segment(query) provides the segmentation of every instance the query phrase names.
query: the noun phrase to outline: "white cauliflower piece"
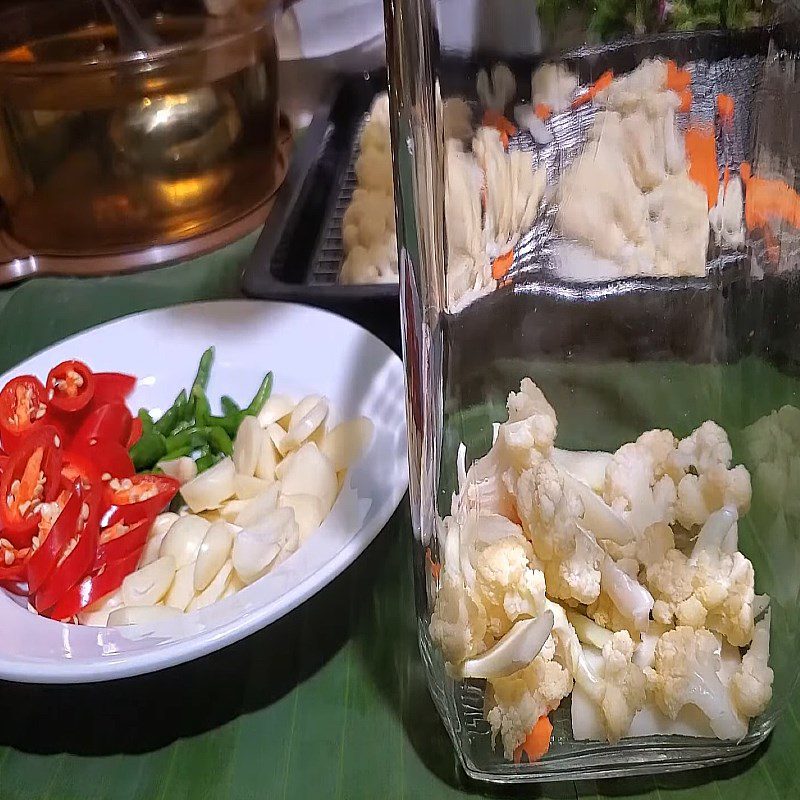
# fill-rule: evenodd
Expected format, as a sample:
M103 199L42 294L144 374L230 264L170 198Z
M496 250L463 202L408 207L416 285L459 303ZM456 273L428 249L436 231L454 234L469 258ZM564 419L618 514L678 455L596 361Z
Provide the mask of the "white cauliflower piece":
M662 560L647 565L645 572L647 585L655 599L652 616L660 623L669 624L676 620L679 625L697 628L707 627L724 635L733 646L745 646L752 640L754 621L754 572L751 562L737 551L731 537L736 523L736 511L731 507L726 507L711 514L699 534L691 555L688 557L678 550L670 549Z
M564 65L559 63L547 63L542 65L533 72L531 79L531 89L532 105L541 104L549 106L555 114L568 110L578 84L578 77Z
M493 642L505 635L517 619L537 617L545 608L545 581L542 572L537 569L533 551L519 527L499 515L470 513L463 522L448 520L442 572L442 584L436 599L430 626L431 638L439 645L447 662L456 664L487 649Z
M708 718L715 735L720 739L739 740L747 734L748 727L746 719L733 704L729 693L718 674L721 668L721 644L714 634L703 628L696 630L687 626L680 626L663 634L656 645L653 666L646 670L649 686L661 711L674 721L685 705L694 705Z
M560 702L572 691L573 681L569 672L553 658L554 648L551 639L539 655L524 669L504 678L497 678L489 681L489 708L487 716L494 737L500 736L506 758L512 760L515 749L524 742L528 734L541 716L547 714L559 706Z
M770 642L770 612L756 624L752 642L749 649L743 658L740 669L732 676L729 687L734 704L742 715L748 718L757 717L765 711L772 697L773 671L768 665Z
M604 553L592 536L579 525L578 521L584 510L579 496L566 487L562 476L549 460L544 460L521 474L516 486L518 512L537 556L542 562L549 594L560 599L591 603L596 600L600 592L600 566Z
M676 519L686 529L705 523L710 513L726 505L735 506L740 517L749 511L752 494L749 471L742 465L730 469L732 453L726 432L713 421L707 421L679 443L676 452L672 458L671 471L675 476L682 475L677 485Z
M477 94L482 104L485 108L494 110L503 113L505 108L513 99L516 93L516 81L512 72L506 64L498 63L491 68L491 77L484 68L479 71L477 78Z
M671 175L654 188L647 198L651 223L651 234L655 251L654 272L659 275L688 275L705 276L709 236L709 227L707 215L707 200L705 191L685 174Z
M639 538L652 525L659 523L671 523L674 518L674 506L676 499L676 489L674 481L667 473L670 458L675 449L676 441L671 432L666 430L654 430L643 433L635 442L623 445L614 454L606 470L606 480L603 495L606 502L628 520Z
M519 472L528 469L543 458L547 458L551 455L557 429L557 419L554 411L539 388L528 377L521 381L519 392L509 394L507 402L508 420L500 425L496 444L507 464Z
M594 100L598 106L611 109L624 114L632 113L642 106L650 96L659 94L665 90L667 78L667 63L659 59L648 59L643 61L632 71L613 80L610 86L598 93Z
M624 562L617 564L608 556L604 557L601 568L601 594L596 602L588 607L587 612L598 624L611 630L643 631L647 629L654 603L654 599L648 590L639 583L637 575L638 564L634 560L630 575L620 566L625 566Z

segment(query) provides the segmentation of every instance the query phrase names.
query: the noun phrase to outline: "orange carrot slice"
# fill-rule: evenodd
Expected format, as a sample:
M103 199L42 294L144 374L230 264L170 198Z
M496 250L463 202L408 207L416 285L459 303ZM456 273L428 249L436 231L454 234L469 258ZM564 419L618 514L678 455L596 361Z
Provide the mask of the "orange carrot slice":
M717 109L719 114L722 119L727 121L733 119L735 108L735 103L733 98L726 94L721 93L717 95Z
M687 130L685 138L685 146L687 158L689 162L689 177L706 191L709 209L713 207L716 202L718 190L719 173L716 158L716 150L714 130L711 126L705 125L701 126L692 126Z
M552 116L552 108L547 104L540 103L535 105L534 113L540 120L545 121Z
M496 280L500 280L506 276L513 263L513 250L494 259L492 266L492 277Z
M693 99L693 93L688 89L684 89L679 94L680 104L677 110L682 113L687 113L691 110Z
M533 763L539 760L548 752L552 735L553 727L547 715L543 715L538 720L528 735L524 743L515 749L514 754L514 760L517 764L521 763L523 752L526 756L529 763Z
M742 162L740 165L740 176L742 180L745 185L749 182L752 173L751 166L748 162Z
M433 561L431 554L430 548L426 548L426 561L430 572L434 580L438 581L440 576L441 570L441 565L438 563Z
M612 70L608 70L601 75L592 85L588 90L573 100L571 106L575 109L593 100L597 94L610 86L614 78L614 74Z
M676 64L673 60L667 60L667 72L666 89L680 93L688 88L691 83L691 73L687 70L678 68Z
M516 126L502 114L492 109L487 109L483 115L482 124L485 126L493 127L502 133L512 136L516 134L518 130Z

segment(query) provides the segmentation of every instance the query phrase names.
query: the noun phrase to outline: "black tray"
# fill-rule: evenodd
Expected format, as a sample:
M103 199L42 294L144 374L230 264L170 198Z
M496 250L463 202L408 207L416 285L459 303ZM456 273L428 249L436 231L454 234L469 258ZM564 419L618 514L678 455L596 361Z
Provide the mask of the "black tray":
M337 282L342 260L341 221L349 200L349 192L343 192L344 185L355 182L352 164L360 130L375 95L387 88L385 72L345 79L318 110L300 143L267 225L259 239L243 275L243 290L250 296L303 303L335 311L353 320L372 332L400 354L399 295L397 284L359 285L342 285Z

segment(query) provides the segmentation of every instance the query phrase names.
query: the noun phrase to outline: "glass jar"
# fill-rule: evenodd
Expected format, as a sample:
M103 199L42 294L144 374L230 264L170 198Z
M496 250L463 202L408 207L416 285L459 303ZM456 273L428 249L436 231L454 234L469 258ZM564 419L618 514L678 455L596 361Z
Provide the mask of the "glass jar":
M796 8L757 3L593 4L475 0L397 0L386 4L402 311L407 379L415 583L420 645L432 695L466 773L475 778L506 783L661 772L719 764L751 754L778 723L797 682L800 490L800 280L796 269L800 200L793 166L797 153Z
M20 256L78 256L122 253L147 248L151 263L163 260L164 251L154 250L211 232L242 218L264 203L279 183L275 167L278 138L277 61L273 27L274 4L266 0L246 4L192 0L169 2L145 0L66 0L56 3L27 0L7 5L0 15L0 189L6 212L5 228ZM115 27L114 14L129 21L122 31Z

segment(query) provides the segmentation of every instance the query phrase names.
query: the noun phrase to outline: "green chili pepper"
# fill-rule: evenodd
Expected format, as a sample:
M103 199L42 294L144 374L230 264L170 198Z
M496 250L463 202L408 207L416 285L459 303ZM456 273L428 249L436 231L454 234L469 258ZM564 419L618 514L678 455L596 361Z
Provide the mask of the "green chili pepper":
M143 433L142 437L130 448L129 453L134 466L137 471L146 469L153 466L160 461L167 451L166 440L164 436L154 430L147 433Z
M185 406L187 402L187 396L185 390L181 390L172 405L155 424L155 430L165 436L171 435L175 427L181 420Z
M226 395L221 397L221 404L224 417L233 416L241 413L241 408L231 397Z
M206 426L210 417L210 404L203 388L192 388L192 396L194 403L194 411L195 421L197 426Z
M221 427L212 427L208 429L208 441L212 448L218 452L226 456L232 455L233 449L233 445L231 439L226 431Z
M195 422L193 417L187 420L185 419L179 422L172 430L169 435L174 436L189 429L196 427Z
M186 448L194 449L202 447L208 443L208 437L209 429L204 427L194 426L172 435L166 439L166 448L169 452Z
M186 446L185 447L167 451L160 461L169 461L191 455L197 447Z
M269 371L264 378L256 394L250 404L244 410L245 415L257 416L268 400L271 393L273 381L273 373Z
M196 389L202 389L203 391L207 388L214 359L214 346L207 349L202 355L198 367L196 375L191 387L190 394L193 395Z
M144 408L140 408L137 415L142 423L142 429L143 435L152 431L154 426L154 422L148 411Z
M223 458L222 454L210 452L200 457L196 462L198 474L205 471L216 464Z
M207 425L220 428L226 432L231 437L235 437L237 431L241 421L241 414L221 417L215 416L210 416L205 420Z

